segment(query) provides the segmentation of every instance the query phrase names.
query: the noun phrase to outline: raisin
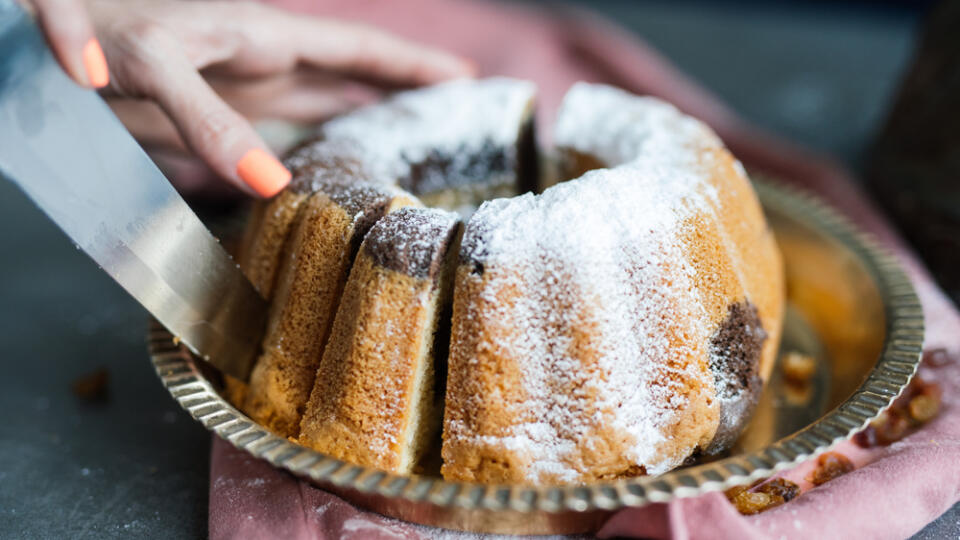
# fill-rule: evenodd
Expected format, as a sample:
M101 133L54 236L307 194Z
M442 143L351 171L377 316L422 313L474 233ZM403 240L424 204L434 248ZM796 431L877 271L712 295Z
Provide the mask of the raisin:
M808 475L807 480L818 486L830 481L855 469L851 461L843 455L836 452L827 452L818 458L816 468Z
M799 385L806 385L814 375L817 367L815 359L808 355L796 352L791 352L784 355L782 361L782 369L784 376L788 383Z
M927 422L936 416L939 411L940 406L940 402L938 398L932 395L924 394L920 394L911 399L908 406L910 417L914 422L921 424Z
M877 441L879 445L888 445L901 439L905 436L910 427L910 422L899 410L893 409L883 413L873 423L877 433Z
M762 480L748 486L737 486L726 491L725 494L728 500L734 505L738 512L744 515L750 515L762 512L780 505L796 497L799 493L799 486L792 482L778 478L756 487Z
M757 491L782 498L786 502L790 501L800 494L800 489L797 484L788 480L781 478L776 478L758 487Z
M939 401L943 392L936 382L927 381L920 377L915 377L911 382L903 395L894 402L894 406L903 410L909 409L909 402L915 397L921 395L929 396Z
M923 352L922 362L932 367L941 367L946 365L951 362L952 359L945 348L938 348L929 350Z
M739 513L746 515L756 514L782 504L785 502L783 498L776 495L760 492L751 492L744 488L740 491L732 498L728 497Z
M872 422L863 430L855 434L853 438L853 442L862 448L871 448L879 445L877 431Z
M935 417L939 413L942 396L942 391L937 383L926 381L919 377L915 377L900 396L866 428L854 436L854 442L858 445L865 448L890 444L903 438L912 426L919 426Z
M742 493L748 491L748 486L741 485L739 486L735 486L725 491L724 493L728 500L732 501Z
M813 394L813 385L809 384L800 385L789 383L783 386L785 399L787 403L794 406L808 404Z
M72 383L72 390L75 396L85 401L92 402L101 402L106 401L108 397L109 379L109 373L106 368L100 368L92 372L83 375L75 379Z

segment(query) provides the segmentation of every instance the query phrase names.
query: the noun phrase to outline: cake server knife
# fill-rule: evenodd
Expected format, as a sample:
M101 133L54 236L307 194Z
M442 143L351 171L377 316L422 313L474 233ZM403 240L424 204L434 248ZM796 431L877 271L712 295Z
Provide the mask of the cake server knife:
M266 304L230 257L96 93L74 84L56 63L34 21L12 0L0 0L0 175L18 186L86 253L191 350L221 370L245 381L254 361L265 326Z

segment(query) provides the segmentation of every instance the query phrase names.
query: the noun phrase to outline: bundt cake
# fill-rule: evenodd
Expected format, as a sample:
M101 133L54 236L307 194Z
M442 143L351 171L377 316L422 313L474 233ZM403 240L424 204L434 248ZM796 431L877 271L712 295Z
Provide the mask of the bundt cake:
M461 224L455 214L436 209L404 208L381 219L368 233L354 262L301 425L299 443L347 460L407 474L424 455L434 434L439 433L443 391L435 392L435 361L446 358L445 344L434 341L443 309L450 304L456 256ZM442 347L435 355L434 346Z
M567 483L662 473L701 453L712 454L730 447L749 417L774 362L783 315L784 289L780 255L744 171L709 128L667 104L600 85L575 84L560 107L554 135L561 182L538 182L531 116L534 91L530 83L501 79L457 81L401 94L325 124L318 137L294 150L286 160L295 177L291 188L254 210L244 242L240 266L273 305L264 350L252 377L242 405L249 415L278 433L345 460L396 472L409 473L429 448L441 448L444 478L489 483ZM471 216L465 227L450 213L421 207L420 201ZM442 420L442 438L432 434Z

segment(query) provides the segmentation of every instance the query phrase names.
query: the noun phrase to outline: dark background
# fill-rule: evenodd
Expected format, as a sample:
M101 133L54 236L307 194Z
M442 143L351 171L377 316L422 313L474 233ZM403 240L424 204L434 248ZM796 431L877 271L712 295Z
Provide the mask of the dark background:
M153 373L145 349L146 314L13 187L0 180L0 460L0 537L194 537L206 534L209 434L176 406ZM766 2L618 1L581 1L636 31L697 80L717 93L746 118L772 131L836 156L857 170L874 131L879 127L900 75L909 63L918 22L926 2ZM110 378L108 399L101 403L85 403L71 393L72 380L105 366ZM960 536L960 511L956 508L919 534L923 539Z

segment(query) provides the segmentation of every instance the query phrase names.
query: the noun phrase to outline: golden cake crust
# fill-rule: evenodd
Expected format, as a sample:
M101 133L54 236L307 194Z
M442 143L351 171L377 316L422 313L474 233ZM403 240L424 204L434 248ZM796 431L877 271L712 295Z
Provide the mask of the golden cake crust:
M406 205L417 204L415 200L396 191L382 190L373 186L350 186L328 185L325 191L315 193L302 203L283 251L281 268L273 296L262 353L252 372L243 408L252 418L285 437L297 437L301 417L313 385L313 381L359 241L376 219L388 212Z
M455 254L459 223L455 216L444 212L410 207L386 217L372 229L364 241L350 275L301 425L300 443L350 462L396 472L409 473L426 450L432 436L439 428L439 403L434 394L435 377L433 351L435 335L444 300L450 297L452 278L447 262L448 254Z
M272 199L255 203L250 216L245 234L239 261L242 270L261 295L268 299L272 297L281 258L281 254L287 237L296 218L300 204L308 199L308 194L285 190Z
M368 256L359 255L339 309L331 341L324 354L299 437L300 443L350 462L388 470L400 470L404 432L411 415L406 405L412 400L416 387L416 377L423 337L419 330L429 323L421 298L409 291L429 294L433 284L375 266ZM433 366L425 375L426 384L432 384ZM379 294L368 294L375 289Z
M442 473L446 479L485 483L527 483L535 457L526 448L500 444L500 440L510 438L513 428L520 422L540 421L549 423L554 431L563 433L569 419L562 417L535 419L516 414L531 397L526 390L529 386L522 366L529 359L512 345L515 328L525 326L523 321L509 318L487 302L510 303L517 300L512 295L527 293L521 289L490 289L487 284L498 281L497 269L485 269L482 277L477 276L467 264L457 269L456 296L454 304L450 371L448 377ZM568 411L571 416L594 419L574 442L576 447L558 458L565 469L583 472L576 479L546 472L537 475L540 483L558 483L609 479L646 474L645 468L626 457L626 450L639 442L613 427L609 412L594 405L589 393L575 405L588 404L583 408L574 408ZM691 397L683 406L683 414L669 428L667 440L656 450L656 454L673 454L684 448L708 443L718 421L717 409L710 404L713 383L706 377L684 377L676 372L676 365L692 363L702 375L709 372L703 351L694 350L690 356L678 355L664 364L663 378L674 378L679 387L674 389ZM607 375L599 364L602 353L591 346L596 330L586 318L566 321L559 333L566 336L564 354L576 360L577 370L552 382L549 392L561 395L572 395L592 391L587 382ZM682 329L667 318L660 330L673 344L682 345ZM544 301L543 309L577 311L590 307ZM464 358L470 358L468 369L459 360ZM493 444L483 444L482 438L493 440Z

